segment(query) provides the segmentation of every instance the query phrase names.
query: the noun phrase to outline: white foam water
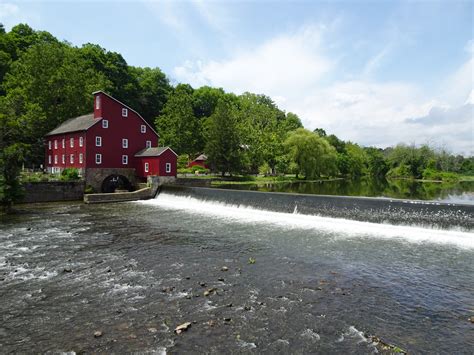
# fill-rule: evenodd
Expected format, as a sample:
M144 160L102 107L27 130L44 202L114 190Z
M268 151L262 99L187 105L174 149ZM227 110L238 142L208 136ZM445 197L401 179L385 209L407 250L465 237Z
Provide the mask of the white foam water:
M350 237L370 237L382 239L397 239L415 243L432 243L456 246L465 249L474 249L474 233L458 230L447 230L413 226L396 225L357 221L352 220L293 213L285 213L256 209L251 207L231 205L220 202L200 200L189 196L179 196L167 193L162 193L155 199L135 202L142 204L175 210L181 210L202 215L213 216L227 220L250 223L265 223L283 228L320 230L332 234L337 233L338 236Z

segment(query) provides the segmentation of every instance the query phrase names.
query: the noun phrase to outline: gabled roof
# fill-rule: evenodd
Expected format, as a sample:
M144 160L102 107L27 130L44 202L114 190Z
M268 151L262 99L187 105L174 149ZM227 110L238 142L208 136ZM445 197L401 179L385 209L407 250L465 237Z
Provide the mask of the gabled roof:
M194 161L203 161L207 160L207 156L204 154L199 155L196 159L195 157Z
M156 131L138 112L122 102L112 96L101 90L91 93L94 95L100 93L104 94L105 95L115 101L127 108L128 110L132 111L139 116L146 125L159 137L161 136L156 132Z
M169 150L174 154L177 156L177 154L169 147L154 147L150 148L146 148L142 150L135 154L135 157L146 157L159 156L164 152L167 150Z
M89 114L70 119L64 122L53 130L45 135L48 136L67 133L81 131L85 131L101 120L95 118L93 113Z

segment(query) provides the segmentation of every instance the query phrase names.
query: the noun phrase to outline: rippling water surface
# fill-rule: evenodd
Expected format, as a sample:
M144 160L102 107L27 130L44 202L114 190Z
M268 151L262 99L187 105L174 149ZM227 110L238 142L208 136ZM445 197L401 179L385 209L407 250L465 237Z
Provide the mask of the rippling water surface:
M150 201L107 205L53 204L25 207L20 215L2 218L0 226L0 291L1 301L0 347L3 352L38 352L53 351L181 353L186 352L237 353L241 352L286 353L371 353L384 350L369 337L374 336L413 353L472 353L474 346L474 328L467 318L474 315L474 234L464 231L424 229L254 210L201 201L165 193ZM189 329L178 336L174 332L175 326L191 321ZM102 331L101 337L94 337L94 331Z

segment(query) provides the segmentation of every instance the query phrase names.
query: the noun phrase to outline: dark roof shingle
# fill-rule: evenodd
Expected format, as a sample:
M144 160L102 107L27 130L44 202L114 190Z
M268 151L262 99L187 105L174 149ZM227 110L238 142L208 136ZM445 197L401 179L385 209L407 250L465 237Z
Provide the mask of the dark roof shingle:
M135 157L143 157L158 156L162 154L165 151L169 149L175 154L173 150L171 148L167 147L153 147L149 148L146 148L142 150L135 154Z
M67 133L71 132L84 131L91 127L101 119L95 119L93 113L89 114L70 119L66 121L45 135L48 136Z

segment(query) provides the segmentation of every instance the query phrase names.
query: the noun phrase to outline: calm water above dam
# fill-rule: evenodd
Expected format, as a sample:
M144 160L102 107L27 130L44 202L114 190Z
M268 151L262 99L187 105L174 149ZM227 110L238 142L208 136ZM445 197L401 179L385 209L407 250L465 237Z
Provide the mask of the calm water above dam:
M84 205L79 203L49 204L22 207L22 214L0 219L0 291L1 301L0 347L3 352L96 352L203 353L367 353L384 352L373 336L413 353L472 353L474 348L474 325L468 319L474 315L474 236L468 220L467 228L438 228L435 216L431 228L359 221L265 210L178 194L165 190L154 200L118 204ZM189 329L178 336L174 332L175 326L191 321ZM469 211L462 216L472 221L473 213ZM94 331L102 331L101 337L94 337Z
M251 184L231 184L217 186L223 188L269 192L281 192L323 195L358 196L394 198L401 199L409 199L430 200L474 205L474 181L448 182L424 182L409 180L364 179L356 180L344 180L342 179L317 182L304 182L306 181L286 183L281 182L277 183Z

